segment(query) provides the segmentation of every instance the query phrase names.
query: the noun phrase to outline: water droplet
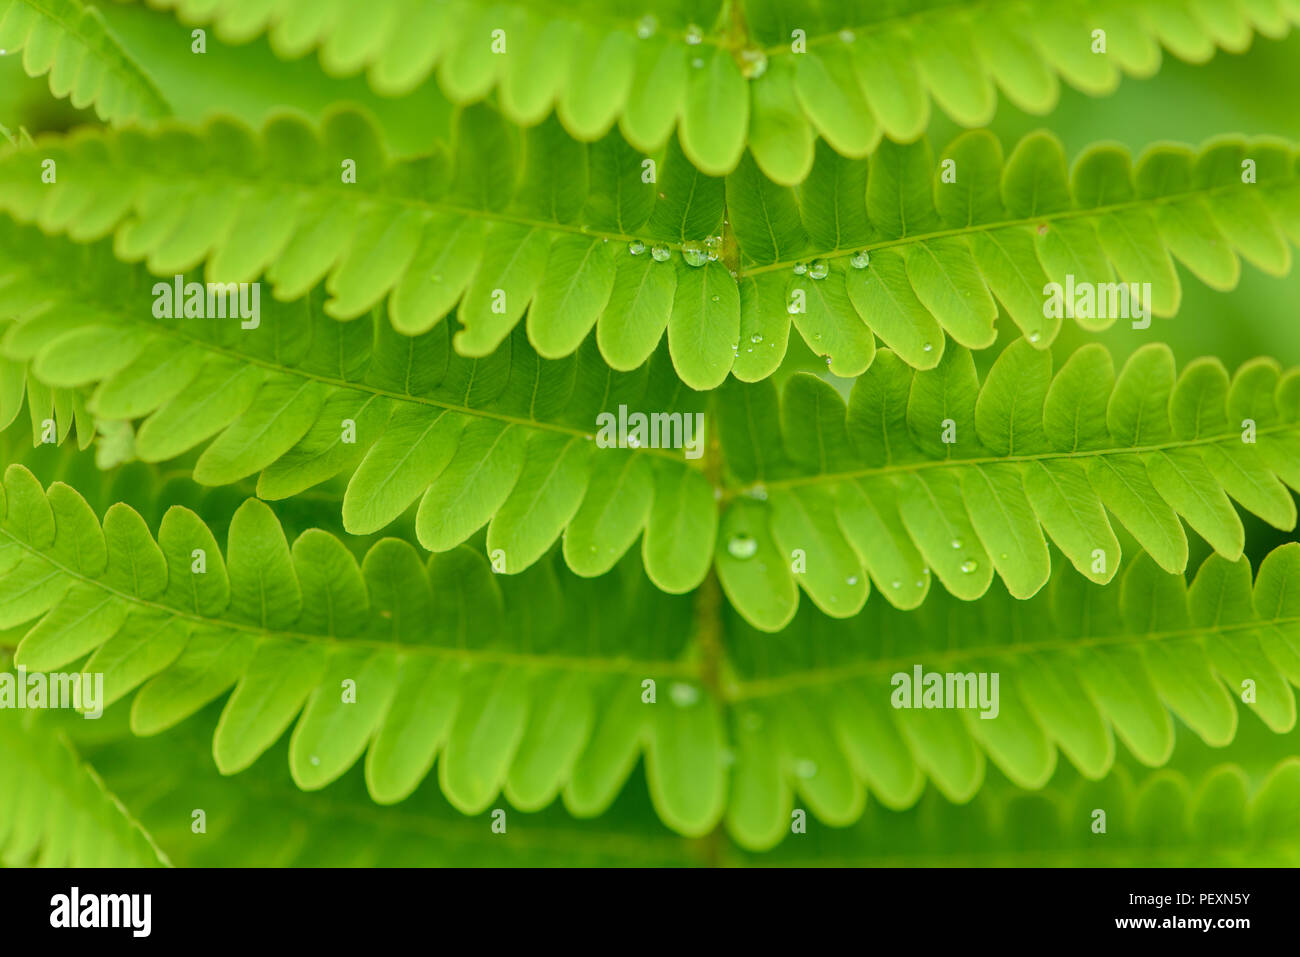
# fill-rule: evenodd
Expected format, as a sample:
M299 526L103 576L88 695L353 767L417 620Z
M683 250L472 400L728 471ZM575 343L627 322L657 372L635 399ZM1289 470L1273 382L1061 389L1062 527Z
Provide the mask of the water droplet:
M808 265L805 263L796 263L793 267L793 272L797 275L803 275L807 273L808 269Z
M848 44L853 43L857 37L852 29L843 29L839 32L838 36L841 42Z
M703 39L703 33L700 27L694 24L690 24L686 29L685 36L685 42L690 45L697 45L701 43Z
M752 486L748 492L749 497L761 501L767 500L768 494L764 484L759 483Z
M727 544L728 553L735 558L743 560L751 558L757 551L757 542L753 537L745 533L741 533L730 538Z
M682 682L674 682L670 687L669 692L672 702L679 707L688 707L695 704L699 698L699 691L695 686Z
M863 269L868 267L870 260L870 255L866 250L862 250L853 254L850 260L850 265L856 269Z
M663 262L669 259L671 254L669 248L665 245L656 245L651 248L651 254L654 261Z
M891 582L891 587L896 590L900 589L903 583L899 580L895 580Z
M915 586L918 590L924 588L925 584L924 580L919 579L915 582Z
M313 754L310 758L310 763L314 766L319 766L321 762L319 756Z
M763 340L763 336L758 333L754 333L750 338L751 343L756 344L760 344Z
M634 434L628 436L627 441L628 446L634 448L639 448L641 443L639 438Z
M978 567L976 562L972 560L966 560L960 567L962 572L968 574L973 573Z
M767 55L761 49L753 48L746 48L740 52L740 68L742 76L748 79L755 79L762 76L766 71L768 64Z
M647 39L654 35L658 28L658 22L656 17L650 13L638 19L636 26L636 34L641 39Z
M962 547L962 543L960 539L953 539L951 542L951 547L954 549L959 549Z
M923 568L923 574L928 578L931 574L931 570L928 566Z
M1048 225L1044 223L1038 225L1037 229L1038 235L1046 235L1048 231Z
M723 241L721 236L710 236L705 241L704 245L709 261L717 261L720 257L723 245Z
M797 315L800 311L798 305L792 302L787 306L787 312L792 315Z
M703 58L697 57L692 60L692 67L695 69L700 69L704 66L704 62Z
M1035 343L1039 341L1041 337L1039 332L1035 331L1028 336L1030 343Z
M630 254L635 256L643 253L646 248L644 242L637 240L632 240L628 245L628 250Z
M800 778L809 779L816 775L817 771L817 765L811 760L804 759L796 762L794 771Z
M689 265L695 267L703 266L708 260L708 255L703 243L696 241L689 241L682 244L681 250L684 261Z
M925 342L922 347L924 352L928 352L932 351L933 347L930 342Z
M846 584L853 586L857 584L859 580L857 576L849 576L846 580Z
M825 361L828 367L831 366L833 360L831 356L827 355L825 358Z
M829 273L829 266L825 259L820 259L815 261L809 266L808 275L815 280L820 280L826 278Z

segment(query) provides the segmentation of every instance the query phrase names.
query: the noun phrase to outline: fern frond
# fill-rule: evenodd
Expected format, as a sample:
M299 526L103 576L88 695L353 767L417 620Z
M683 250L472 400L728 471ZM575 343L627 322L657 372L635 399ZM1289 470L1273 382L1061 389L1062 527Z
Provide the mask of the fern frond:
M169 103L144 68L125 50L107 26L98 8L78 0L0 0L0 53L21 54L23 66L28 75L36 77L48 74L50 91L58 98L67 98L78 110L93 105L100 118L112 122L155 119L171 114Z
M679 866L910 865L933 866L1155 866L1166 865L1293 866L1300 861L1296 808L1300 807L1300 768L1294 755L1296 734L1276 735L1203 763L1182 741L1166 770L1119 766L1103 781L1091 782L1063 769L1042 791L1024 792L995 775L969 804L953 805L932 789L912 808L898 812L870 802L858 822L848 829L817 826L767 852L748 851L722 839L686 840L664 829L645 800L645 785L634 779L598 821L576 820L555 806L527 815L507 814L505 833L493 833L490 815L467 819L426 786L397 808L377 810L367 796L362 776L354 770L331 787L328 798L301 793L279 773L279 752L232 780L216 774L206 742L211 722L196 720L147 742L116 738L80 747L133 806L179 866ZM196 841L189 827L194 807L206 811L207 837ZM1097 809L1106 813L1104 834L1093 832Z
M22 712L0 709L0 845L0 862L9 867L146 867L170 866L170 860L90 765L84 762L65 736L47 729L39 722L23 723ZM7 667L8 662L0 655L0 666Z
M1121 588L1098 588L1063 567L1049 592L1023 602L998 589L975 605L944 597L911 614L875 602L850 622L835 622L807 608L782 635L760 634L734 615L719 621L692 599L661 596L627 563L600 580L558 580L548 564L518 576L496 577L469 548L437 556L425 567L410 546L391 538L372 547L359 564L332 535L309 529L290 546L269 507L252 499L235 512L224 557L207 525L184 507L168 510L155 538L134 510L116 504L100 522L76 491L57 483L44 490L28 470L12 465L5 475L0 547L0 629L25 630L15 660L32 671L56 670L90 655L80 670L104 674L106 704L132 693L131 728L145 736L170 728L234 687L216 728L212 751L223 774L246 769L290 728L289 767L300 788L313 791L337 779L365 753L366 784L381 804L404 800L438 761L438 785L462 813L482 813L501 792L520 810L541 808L561 794L570 812L586 818L606 810L643 754L651 799L663 822L685 835L705 835L722 819L745 846L770 846L786 831L795 794L825 823L844 826L861 816L868 788L888 807L909 807L930 779L949 800L967 801L983 783L986 756L1020 786L1041 787L1053 773L1058 748L1088 777L1104 775L1116 759L1112 730L1146 765L1166 762L1174 741L1168 707L1206 741L1222 746L1237 733L1233 688L1248 677L1259 689L1252 708L1276 732L1295 726L1294 684L1300 684L1300 544L1281 547L1265 558L1253 583L1247 560L1207 559L1191 587L1142 556L1130 562ZM1000 673L999 721L982 721L974 711L893 710L890 676L915 666Z
M258 329L241 330L233 320L155 319L147 312L149 276L114 263L102 247L88 247L29 262L40 239L0 231L0 314L18 316L1 344L0 393L12 390L10 375L72 390L95 387L83 405L103 421L144 419L133 441L136 456L156 462L202 447L192 474L206 485L232 484L258 474L258 495L281 500L337 476L349 476L342 507L343 526L352 534L378 533L415 504L418 541L435 553L456 547L486 524L488 549L510 574L531 566L562 536L568 566L585 577L604 574L643 536L641 554L649 577L666 592L689 592L715 564L729 599L758 627L777 631L795 615L801 589L828 615L850 617L867 601L871 583L898 608L915 608L929 593L932 575L965 600L981 596L997 573L1016 597L1031 596L1049 579L1049 538L1081 572L1101 584L1112 579L1123 557L1111 515L1169 572L1182 572L1188 557L1182 519L1225 557L1240 557L1245 533L1230 498L1279 529L1293 529L1297 512L1287 487L1300 489L1300 376L1264 359L1249 363L1232 378L1217 360L1198 360L1177 376L1171 351L1155 343L1136 352L1116 377L1110 354L1098 344L1084 347L1053 376L1051 355L1020 339L1004 350L981 385L970 351L951 345L934 369L915 371L884 349L845 401L831 385L808 374L793 375L779 399L775 384L731 382L710 398L691 393L673 376L664 350L634 373L610 372L589 339L575 358L538 361L520 331L487 359L463 359L450 348L448 322L414 338L397 334L379 309L365 322L341 324L320 315L318 294L287 306L269 302ZM660 447L606 448L595 442L603 415L622 405L630 412L690 415L710 407L721 445L697 435L705 460Z
M350 476L341 509L346 530L364 536L387 526L418 501L416 528L422 545L439 552L455 547L487 524L489 552L502 551L505 571L513 573L533 564L562 535L569 565L587 577L607 572L644 533L641 550L646 567L660 587L675 593L696 588L710 567L717 514L713 488L683 451L659 448L597 448L598 415L619 407L674 415L693 424L706 399L681 386L662 348L648 365L629 373L610 372L589 341L576 357L539 361L520 331L486 359L464 359L450 350L448 323L411 339L394 331L381 309L364 322L342 324L321 315L319 295L289 305L267 302L258 329L228 331L220 321L158 320L139 306L148 301L150 277L115 264L105 248L79 250L77 266L55 285L40 270L7 270L0 312L23 317L3 339L10 361L0 369L0 392L10 391L31 362L30 382L50 381L67 390L97 384L87 404L101 420L145 419L134 436L134 454L157 463L206 444L193 475L205 485L229 484L257 474L259 496L284 500L337 475Z
M1149 76L1160 66L1162 46L1180 59L1203 63L1220 47L1237 53L1249 46L1254 32L1280 38L1300 16L1286 5L1176 0L936 2L922 0L876 5L753 0L743 3L668 4L650 15L641 6L518 0L489 6L469 0L382 0L359 7L344 0L321 0L308 8L288 2L149 0L154 7L173 9L188 23L212 23L219 38L240 43L266 32L277 54L292 59L316 48L325 72L340 77L366 71L375 90L392 96L407 93L435 71L444 93L457 103L473 103L492 93L514 123L535 125L554 110L570 135L582 140L598 140L616 123L629 141L647 153L662 147L676 128L691 163L712 176L732 172L748 143L763 171L780 183L798 183L810 170L817 136L846 156L866 156L886 136L903 143L918 138L929 121L932 100L962 126L984 126L994 115L998 87L1017 107L1044 114L1057 104L1060 80L1094 96L1114 91L1122 74Z
M872 804L858 824L846 831L818 829L757 859L766 866L1019 867L1294 867L1300 864L1300 836L1295 825L1300 807L1300 758L1280 758L1263 780L1254 780L1230 760L1195 776L1169 770L1132 774L1120 769L1100 782L1076 781L1032 793L987 788L967 806L953 807L930 793L914 808L898 814ZM1093 832L1097 811L1105 811L1105 833Z
M1018 600L996 587L974 604L939 595L916 611L904 612L872 602L855 618L840 623L805 608L781 634L761 634L734 616L724 638L734 683L725 686L736 750L732 782L746 782L753 794L733 794L727 810L728 829L746 846L771 846L787 828L795 797L825 823L843 825L859 818L868 792L887 808L913 805L928 779L949 801L966 802L981 789L989 760L1018 787L1039 789L1053 776L1059 751L1089 780L1108 775L1116 759L1116 736L1143 765L1159 766L1168 760L1175 742L1171 713L1211 746L1224 747L1239 729L1236 696L1250 678L1259 692L1251 708L1273 732L1288 732L1297 722L1293 685L1300 685L1296 609L1287 585L1300 571L1300 544L1279 547L1262 562L1252 586L1249 560L1206 559L1189 588L1181 575L1166 574L1145 554L1130 560L1118 586L1096 587L1068 567L1056 570L1050 587L1029 600ZM928 674L999 674L998 717L986 721L972 705L952 711L892 708L899 673L912 679L918 667Z
M430 779L399 805L378 808L369 796L361 767L349 771L323 794L302 792L283 773L288 742L280 741L264 759L236 777L221 776L213 764L210 745L215 716L206 708L203 714L166 733L145 740L119 735L81 747L118 793L132 804L179 867L444 867L692 866L711 862L726 840L687 840L664 826L652 808L642 775L637 775L598 820L578 820L557 804L522 814L503 801L481 815L467 816L448 803ZM190 830L195 808L204 810L206 831L198 840ZM505 812L504 829L494 826L494 811Z
M854 377L870 366L878 338L915 368L933 368L950 340L973 349L993 343L999 304L1033 343L1047 349L1066 314L1090 329L1106 328L1121 311L1170 316L1181 298L1174 258L1216 289L1236 286L1241 256L1273 275L1287 273L1300 228L1300 189L1294 148L1276 140L1221 138L1196 151L1175 145L1152 148L1133 166L1120 148L1099 145L1079 156L1070 175L1061 143L1045 132L1023 138L1004 164L997 140L986 132L963 134L935 163L929 144L883 145L868 162L821 149L811 175L797 191L768 181L749 158L725 180L700 175L673 142L659 158L657 182L643 181L643 157L614 134L590 146L573 141L553 122L521 132L484 105L460 113L454 152L398 162L386 158L379 134L360 112L334 112L319 133L297 119L274 119L259 134L232 120L142 132L87 131L0 153L0 210L81 242L113 234L117 256L169 277L206 262L208 280L243 283L266 273L279 300L297 299L323 279L334 318L354 320L387 298L394 327L408 335L428 331L454 310L462 325L454 344L462 356L486 357L525 319L529 342L546 359L571 355L592 331L605 361L622 372L642 365L665 336L677 373L692 389L713 389L731 373L748 382L771 375L784 357L792 325L837 376ZM1046 305L1052 281L1071 299L1055 311ZM1072 301L1075 287L1097 289L1091 310ZM43 182L44 161L57 162L58 181ZM356 163L357 181L344 183L347 163Z
M721 816L722 765L700 776L681 762L722 735L717 704L702 696L693 668L681 659L690 631L690 600L664 597L628 569L597 582L568 581L562 593L548 565L518 577L497 578L473 551L461 548L423 564L412 547L392 538L373 546L359 565L338 539L318 529L305 532L290 546L269 507L250 499L232 518L225 558L205 522L183 506L167 510L155 539L136 511L120 504L108 509L102 524L75 490L56 482L47 493L28 470L15 465L6 472L0 550L0 630L28 626L14 658L30 671L53 671L91 654L81 670L103 674L106 706L134 691L132 728L145 736L169 728L234 687L214 739L214 756L225 774L250 766L296 719L289 764L299 786L314 790L337 778L364 753L371 795L384 804L404 799L428 773L437 754L442 791L464 813L479 813L503 788L517 808L541 808L565 788L568 802L595 815L611 802L644 747L653 795L664 820L689 833L704 833ZM643 680L691 690L696 706L653 711L641 704ZM355 705L345 700L346 681L356 690Z
M1188 557L1182 518L1220 554L1233 561L1242 555L1245 531L1230 499L1279 529L1294 529L1298 515L1289 489L1300 489L1300 372L1263 359L1244 364L1232 378L1217 359L1197 359L1177 375L1171 350L1155 343L1136 351L1116 376L1110 354L1098 344L1082 347L1053 375L1051 356L1020 339L1002 351L982 384L969 351L951 347L935 370L913 371L887 350L855 384L848 402L827 382L803 373L792 376L779 400L774 384L728 385L715 400L723 457L732 474L726 493L735 495L719 520L717 571L732 603L760 628L776 631L794 616L800 588L827 614L853 615L868 597L867 573L885 599L901 608L917 607L930 590L932 572L952 594L971 601L986 592L996 572L1014 597L1030 597L1047 582L1051 569L1047 540L1053 541L1081 574L1098 583L1109 582L1121 567L1121 546L1109 516L1113 516L1166 571L1182 572ZM747 544L739 560L726 549L737 540ZM791 571L800 549L807 572Z

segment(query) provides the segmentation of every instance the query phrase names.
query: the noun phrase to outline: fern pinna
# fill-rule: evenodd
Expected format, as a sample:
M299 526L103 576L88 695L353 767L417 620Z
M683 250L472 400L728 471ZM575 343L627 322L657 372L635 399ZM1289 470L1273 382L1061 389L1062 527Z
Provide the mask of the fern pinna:
M279 0L0 0L0 74L25 93L0 102L0 749L0 863L21 865L740 864L1294 864L1300 857L1295 687L1300 685L1300 547L1292 541L1300 479L1300 381L1293 342L1234 327L1269 282L1284 288L1300 233L1300 128L1248 136L1186 122L1185 146L1140 129L1116 143L1070 124L1079 103L1132 104L1137 79L1236 69L1213 56L1287 50L1296 4L1261 0L655 3ZM17 680L70 672L103 677L103 718L12 704ZM201 806L217 841L190 842Z

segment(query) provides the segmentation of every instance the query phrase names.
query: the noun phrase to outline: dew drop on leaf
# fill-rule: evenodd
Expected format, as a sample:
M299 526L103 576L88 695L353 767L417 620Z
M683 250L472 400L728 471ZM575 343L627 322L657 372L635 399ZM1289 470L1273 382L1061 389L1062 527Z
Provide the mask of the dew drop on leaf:
M960 539L953 539L951 542L951 547L954 549L960 549L963 544Z
M968 574L973 573L978 567L976 562L972 560L965 560L960 567L962 572Z
M703 33L701 29L698 25L692 24L686 28L685 37L685 42L690 45L697 45L701 43L703 39Z
M682 244L681 250L684 261L690 266L697 267L705 265L708 261L708 254L703 244L697 241L688 241Z
M806 263L796 263L793 267L793 272L797 275L803 275L808 271L808 267Z
M763 337L760 333L755 333L751 336L750 341L754 344L759 344L763 341Z
M869 253L865 250L861 250L853 255L850 259L850 264L853 269L864 269L868 267L870 260Z
M757 79L765 73L768 65L768 59L766 54L763 50L756 48L746 48L740 52L740 68L742 76L748 79Z
M812 760L803 759L795 763L795 772L797 776L803 779L809 779L815 776L817 772L817 766Z
M641 39L647 39L654 35L658 28L658 22L656 17L650 13L637 20L636 29L637 36Z
M727 547L728 552L732 557L742 560L750 559L757 551L757 542L753 537L747 534L742 533L733 536L728 540Z
M637 240L632 240L628 245L628 250L630 254L634 256L641 255L646 249L644 242Z
M825 259L820 259L813 262L808 269L808 275L815 280L820 280L826 278L829 273L829 266Z
M694 686L684 682L674 682L670 687L669 692L672 702L679 707L688 707L693 705L699 700L699 690Z
M669 260L671 253L666 245L656 245L651 248L651 254L653 259L658 262L663 262Z

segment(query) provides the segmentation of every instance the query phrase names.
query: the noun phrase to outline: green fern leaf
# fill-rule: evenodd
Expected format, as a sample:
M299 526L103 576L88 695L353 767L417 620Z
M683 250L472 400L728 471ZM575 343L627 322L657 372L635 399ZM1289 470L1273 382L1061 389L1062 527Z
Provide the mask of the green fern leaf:
M918 138L929 120L931 98L960 125L984 126L994 115L998 87L1015 105L1032 113L1046 113L1057 104L1060 80L1091 95L1111 93L1123 74L1144 77L1157 72L1163 48L1182 60L1204 62L1220 47L1236 53L1249 47L1254 31L1274 38L1285 35L1297 16L1277 5L1177 0L936 4L914 0L874 9L768 0L665 8L657 14L593 3L568 4L561 11L540 0L519 0L486 7L470 2L381 0L361 13L333 0L306 14L285 0L251 5L235 0L195 4L178 0L149 0L152 6L175 10L186 22L212 24L221 39L238 44L266 32L273 50L288 60L317 49L324 72L341 77L365 71L374 90L389 95L407 94L434 71L444 93L457 104L477 101L496 90L504 112L517 124L533 126L554 110L571 136L598 140L616 123L627 140L646 153L661 148L676 128L694 166L714 177L732 172L748 143L765 173L779 183L799 183L811 169L815 136L845 156L866 157L881 141L882 134L902 143Z
M550 564L501 578L470 549L458 549L423 565L411 547L391 538L372 547L359 564L332 535L307 530L290 546L276 517L255 499L236 510L224 558L203 522L182 507L169 509L154 540L135 511L118 503L99 522L80 495L58 482L45 491L30 471L15 465L5 473L0 628L24 630L15 661L33 670L56 670L90 653L83 670L104 673L106 704L135 691L130 723L137 734L157 734L231 690L214 735L214 757L224 774L246 769L292 726L289 765L300 788L319 789L364 758L369 791L382 804L408 797L439 758L439 785L453 805L468 815L485 811L501 791L520 809L541 808L561 794L572 813L590 817L610 806L642 754L652 801L665 824L686 835L706 834L721 818L745 847L771 846L785 831L796 792L823 822L841 827L860 817L868 788L889 808L913 805L928 778L948 799L963 802L978 792L988 759L1020 787L1040 788L1054 772L1058 750L1089 778L1104 776L1117 757L1112 731L1143 764L1167 762L1174 742L1168 708L1212 746L1228 744L1238 729L1231 687L1248 677L1261 689L1252 708L1277 733L1293 728L1300 662L1293 597L1300 572L1300 546L1286 545L1265 558L1253 582L1248 561L1209 558L1190 587L1142 555L1130 562L1121 587L1098 588L1067 568L1058 569L1049 592L1024 602L996 589L977 604L938 598L912 614L872 602L849 624L807 609L779 636L760 634L735 614L719 619L706 603L657 594L631 565L594 581L557 580ZM999 721L985 724L975 711L891 710L891 675L921 666L1000 673ZM95 626L68 630L69 608ZM646 680L657 683L662 702L647 705ZM698 654L711 641L725 658ZM991 638L983 622L1008 623ZM350 687L357 703L339 713Z
M116 123L132 120L149 120L170 115L170 105L146 70L126 51L108 27L98 9L79 0L5 0L0 3L0 52L15 54L21 52L23 68L32 77L48 74L50 91L79 109L93 105L101 119Z
M391 161L373 124L357 112L334 112L320 132L283 116L256 133L231 120L148 133L84 132L0 155L0 209L81 242L113 234L115 254L168 278L206 262L209 280L245 283L265 272L279 300L297 299L324 280L330 316L354 320L387 298L394 327L413 336L435 327L455 308L457 352L477 358L492 353L524 318L530 344L549 360L572 354L591 332L609 365L625 372L644 364L665 334L678 375L693 389L714 389L731 373L749 382L771 375L784 357L791 323L837 376L854 377L870 367L878 339L915 368L935 367L949 340L971 349L987 348L996 338L1000 305L1028 339L1045 350L1067 316L1089 329L1104 329L1125 315L1137 326L1176 312L1181 294L1175 258L1215 289L1236 286L1241 257L1274 276L1288 272L1300 220L1294 148L1278 141L1220 138L1200 149L1156 146L1133 164L1118 147L1096 146L1078 157L1070 174L1060 142L1045 132L1023 138L1003 164L999 142L988 132L967 133L952 143L936 168L929 143L882 144L868 162L819 148L809 179L796 190L768 181L748 157L726 180L702 175L673 141L658 158L657 182L643 180L643 158L614 134L588 146L571 140L554 121L520 132L484 105L460 113L453 153ZM42 180L46 160L57 163L57 181Z
M72 253L76 266L15 267L13 289L45 290L39 309L29 297L3 341L9 383L51 376L67 389L95 386L83 405L103 420L141 417L133 452L145 461L162 461L201 447L192 474L205 485L233 484L255 475L264 498L284 499L336 476L349 476L342 504L343 525L352 534L378 533L413 506L420 544L444 553L486 526L488 551L512 574L531 566L561 537L569 567L591 577L611 569L644 531L641 552L650 579L671 593L693 590L715 562L728 598L761 629L778 630L796 613L800 590L832 617L853 616L867 599L869 580L895 606L915 608L930 590L931 572L952 593L971 600L985 593L996 573L1017 598L1034 594L1050 577L1049 539L1083 575L1107 583L1123 563L1112 517L1167 571L1183 571L1188 547L1181 518L1226 558L1240 557L1245 535L1232 501L1280 529L1294 529L1297 515L1288 488L1298 488L1296 374L1259 359L1231 377L1220 363L1201 359L1176 376L1170 350L1155 344L1140 349L1116 375L1110 355L1097 344L1078 350L1053 377L1050 354L1021 339L1003 351L981 384L970 353L952 345L934 369L914 371L885 349L855 385L848 402L823 380L796 373L779 398L772 382L726 385L710 404L720 443L710 458L693 460L670 448L596 448L604 413L703 413L709 402L678 383L663 349L634 373L611 373L588 340L575 359L537 360L520 331L485 360L460 358L450 349L448 323L412 339L396 333L378 309L368 322L341 324L319 315L319 296L290 305L268 303L260 328L233 333L216 322L141 316L148 276L108 262L101 247ZM11 261L24 261L32 244L19 232Z
M7 867L146 867L171 866L170 860L91 766L86 764L65 735L38 722L23 723L20 711L0 711L0 753L5 754L0 766L0 859Z

